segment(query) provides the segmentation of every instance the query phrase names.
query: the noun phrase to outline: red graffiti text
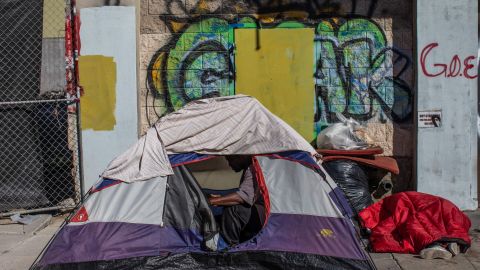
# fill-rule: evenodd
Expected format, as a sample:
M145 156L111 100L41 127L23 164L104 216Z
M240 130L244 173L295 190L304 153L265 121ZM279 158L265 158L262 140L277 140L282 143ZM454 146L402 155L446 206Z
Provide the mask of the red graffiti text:
M468 79L475 79L479 76L476 73L475 65L475 61L476 57L472 55L465 58L463 60L456 54L452 57L450 63L434 63L433 66L426 66L427 59L431 51L435 48L439 46L438 43L431 43L424 47L421 52L420 61L421 68L425 76L430 77L434 77L443 76L447 78L458 77L464 77Z

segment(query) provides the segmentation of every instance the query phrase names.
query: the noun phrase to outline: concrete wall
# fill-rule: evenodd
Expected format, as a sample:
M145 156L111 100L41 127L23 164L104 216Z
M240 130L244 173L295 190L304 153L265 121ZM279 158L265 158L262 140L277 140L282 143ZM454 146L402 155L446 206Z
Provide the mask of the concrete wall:
M337 122L336 112L363 122L368 126L368 134L375 143L383 147L386 155L395 156L399 162L401 173L396 182L397 191L412 188L412 163L413 129L412 120L414 85L412 61L413 11L411 2L402 0L388 1L297 1L163 0L142 0L140 6L141 19L140 32L140 95L142 132L162 114L177 109L189 101L204 97L245 93L255 96L271 110L297 129L309 141L313 141L317 133L330 124Z
M476 125L477 113L477 77L478 71L476 64L478 45L478 31L477 27L478 17L478 2L474 0L460 0L456 1L440 0L435 1L423 0L417 0L418 75L418 110L420 115L422 111L436 111L441 112L441 125L437 127L418 128L417 178L418 184L418 191L439 195L452 201L462 209L477 209L477 133Z

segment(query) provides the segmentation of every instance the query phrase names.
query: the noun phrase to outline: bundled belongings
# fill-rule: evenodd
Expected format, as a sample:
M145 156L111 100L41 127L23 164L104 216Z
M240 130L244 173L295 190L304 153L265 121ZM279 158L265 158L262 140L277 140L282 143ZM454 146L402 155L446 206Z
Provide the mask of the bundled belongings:
M379 156L375 155L383 153L383 148L376 147L360 150L338 150L318 149L317 152L322 155L323 165L328 173L344 193L356 214L374 202L370 191L369 178L371 174L369 172L373 169L377 169L395 174L399 173L398 165L394 158ZM391 185L387 188L392 189L391 182L386 181ZM381 188L385 188L382 184Z
M325 149L350 150L363 149L368 148L368 144L358 133L363 133L363 126L352 118L348 119L340 113L335 113L340 122L333 124L321 131L316 140L316 144L318 148Z
M451 249L453 254L457 252L455 247L459 246L459 251L464 252L470 247L471 241L468 233L471 223L467 216L458 209L454 204L447 200L436 196L417 192L401 192L385 198L360 212L359 215L363 221L365 227L371 230L371 234L369 238L372 250L375 252L383 252L406 253L420 254L424 257L429 258L434 257L441 253L441 248L445 247Z
M399 168L396 160L390 157L382 156L378 156L383 154L383 149L379 147L373 147L369 148L360 150L339 150L317 149L317 152L322 155L323 162L345 159L354 161L358 163L370 167L385 170L394 174L397 175L399 174Z
M91 190L84 204L80 206L61 228L32 267L39 270L58 269L301 269L373 269L374 267L356 237L352 221L343 215L350 210L337 186L314 159L315 151L296 131L270 112L255 99L247 96L231 96L194 101L183 108L162 118L131 148L111 162L99 181ZM186 165L231 155L251 155L256 174L255 178L265 206L265 222L262 229L250 239L233 246L225 246L207 200L194 176Z
M336 160L334 161L326 162L322 164L328 173L342 190L347 198L351 206L355 211L357 213L372 204L373 202L369 189L369 183L367 175L360 164L350 160Z

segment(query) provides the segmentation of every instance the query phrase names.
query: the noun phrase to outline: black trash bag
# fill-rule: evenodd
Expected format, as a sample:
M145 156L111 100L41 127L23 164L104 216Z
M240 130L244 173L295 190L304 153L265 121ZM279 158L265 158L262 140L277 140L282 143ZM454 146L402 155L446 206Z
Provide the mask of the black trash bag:
M325 169L344 193L354 211L355 217L359 212L373 203L369 189L369 181L366 172L363 167L354 161L346 160L336 160L334 161L326 162L322 164Z

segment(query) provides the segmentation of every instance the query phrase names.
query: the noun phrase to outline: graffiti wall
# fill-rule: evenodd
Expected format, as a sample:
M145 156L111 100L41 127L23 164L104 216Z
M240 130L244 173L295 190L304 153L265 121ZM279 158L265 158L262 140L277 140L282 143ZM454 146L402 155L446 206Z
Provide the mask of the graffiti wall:
M310 1L283 1L176 0L160 1L154 0L143 0L141 5L140 50L140 65L142 124L144 129L154 122L159 116L179 108L190 101L201 98L244 93L254 96L273 112L290 124L309 141L313 141L318 133L327 126L338 121L336 112L358 120L367 126L368 135L390 155L412 159L412 125L413 95L412 38L413 34L412 3L398 0L392 1L361 0L328 1L324 0ZM411 165L407 164L403 170L411 172Z

